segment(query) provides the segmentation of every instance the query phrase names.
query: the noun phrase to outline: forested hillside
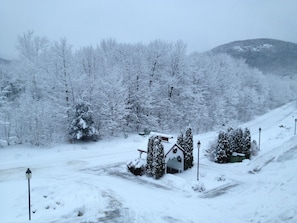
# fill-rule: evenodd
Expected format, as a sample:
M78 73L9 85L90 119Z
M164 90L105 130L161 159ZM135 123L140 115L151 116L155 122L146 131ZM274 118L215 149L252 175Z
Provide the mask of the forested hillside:
M282 79L277 76L265 76L260 71L251 68L242 60L238 60L224 54L197 53L187 54L185 43L181 42L169 43L158 39L148 44L122 44L110 39L101 41L98 46L88 46L74 51L66 39L51 41L44 37L35 36L32 32L28 32L18 38L19 60L0 65L0 137L2 144L21 143L27 143L38 145L64 141L69 139L69 127L74 118L75 107L78 103L85 102L90 106L95 127L101 137L139 131L148 128L152 130L178 132L190 124L194 133L207 131L219 126L235 124L236 122L245 121L270 109L296 99L297 86L294 81Z
M289 42L272 39L251 39L249 40L237 41L226 44L224 44L213 49L212 52L217 53L225 53L237 59L244 59L248 65L254 68L258 69L264 73L285 76L297 76L297 44Z

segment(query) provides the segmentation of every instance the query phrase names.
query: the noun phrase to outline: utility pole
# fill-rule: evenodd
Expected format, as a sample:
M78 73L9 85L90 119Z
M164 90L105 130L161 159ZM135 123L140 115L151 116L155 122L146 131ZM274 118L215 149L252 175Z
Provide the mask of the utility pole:
M30 180L32 176L32 173L30 169L28 168L26 172L26 177L28 180L28 196L29 210L29 220L31 220L31 206L30 191Z
M261 126L259 129L259 149L260 151L260 146L261 132Z
M294 135L296 135L296 126L297 118L295 118L295 128Z
M197 168L197 181L199 181L199 157L200 145L201 147L200 139L197 144L198 152Z

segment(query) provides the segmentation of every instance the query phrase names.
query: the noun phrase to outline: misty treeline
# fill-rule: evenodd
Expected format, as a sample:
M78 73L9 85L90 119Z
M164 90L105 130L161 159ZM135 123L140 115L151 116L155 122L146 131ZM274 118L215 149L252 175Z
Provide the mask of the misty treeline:
M217 128L223 125L230 126L239 122L243 122L270 109L295 99L297 90L294 81L270 75L264 75L258 70L249 68L244 61L234 59L226 55L216 55L208 53L187 53L186 44L180 41L169 43L158 39L147 44L123 44L111 39L103 40L98 46L87 46L75 51L65 38L55 41L50 41L44 37L36 36L33 32L29 31L18 37L17 46L19 53L19 59L7 65L0 65L0 137L2 144L23 143L35 145L43 145L56 142L64 142L69 139L69 126L72 121L74 109L77 104L83 102L88 103L92 112L93 125L98 131L101 138L109 136L141 131L145 128L166 132L179 132L190 125L194 133L199 133Z

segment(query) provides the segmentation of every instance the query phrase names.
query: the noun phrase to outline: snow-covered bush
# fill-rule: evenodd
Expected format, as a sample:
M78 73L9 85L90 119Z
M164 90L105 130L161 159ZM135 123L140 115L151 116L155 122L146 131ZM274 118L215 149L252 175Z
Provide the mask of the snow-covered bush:
M215 178L217 181L225 181L226 179L225 175L222 174L218 176Z
M82 101L80 102L74 106L74 116L70 124L69 130L70 140L77 140L82 141L93 140L97 140L98 138L98 132L96 128L94 127L93 114L92 110L90 108L90 104L86 102Z
M205 191L206 188L205 187L204 183L198 182L193 182L191 187L192 187L193 190L198 192L202 192Z
M258 145L257 144L256 140L253 140L251 144L251 154L252 156L256 156L258 154L259 150L260 150Z
M129 171L135 175L137 175L141 176L145 174L146 168L146 163L144 159L138 158L136 159L135 159L127 163L127 167Z
M209 160L214 161L214 159L217 149L218 144L218 140L214 140L209 143L209 148L205 150L205 156L209 158Z

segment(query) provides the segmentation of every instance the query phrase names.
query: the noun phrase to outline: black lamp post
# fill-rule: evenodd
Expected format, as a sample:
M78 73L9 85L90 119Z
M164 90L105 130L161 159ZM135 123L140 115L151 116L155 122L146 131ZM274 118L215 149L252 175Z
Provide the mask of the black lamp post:
M31 208L30 193L30 180L32 176L32 173L30 169L28 168L26 172L26 177L28 180L28 194L29 208L29 220L31 220Z
M197 146L198 150L198 154L197 167L197 181L199 181L199 157L200 145L201 145L200 141L198 141Z
M296 135L296 126L297 118L295 118L295 126L294 135Z
M260 146L261 132L261 126L259 129L259 149L260 151Z

